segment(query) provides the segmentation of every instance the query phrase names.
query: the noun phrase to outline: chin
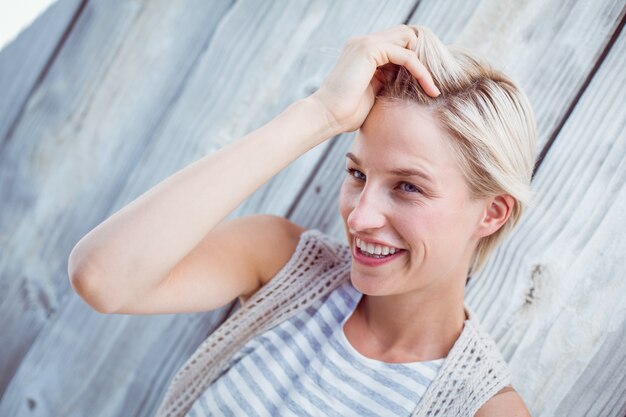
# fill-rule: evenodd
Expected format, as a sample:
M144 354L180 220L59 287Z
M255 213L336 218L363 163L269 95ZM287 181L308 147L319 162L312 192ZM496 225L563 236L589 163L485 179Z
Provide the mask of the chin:
M380 277L368 276L358 272L352 270L350 275L350 279L352 286L365 295L372 296L379 296L386 295L384 289L381 285L381 281Z

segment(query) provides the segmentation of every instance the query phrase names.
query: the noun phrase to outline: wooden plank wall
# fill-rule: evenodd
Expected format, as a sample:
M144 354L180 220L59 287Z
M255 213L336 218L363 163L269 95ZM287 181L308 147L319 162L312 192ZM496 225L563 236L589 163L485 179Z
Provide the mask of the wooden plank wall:
M0 207L0 347L0 416L152 416L172 375L208 334L229 314L229 308L207 313L145 316L103 315L92 310L72 291L67 278L67 256L77 240L101 221L180 168L261 126L292 102L315 91L334 64L347 38L405 22L428 25L445 41L459 43L482 53L516 78L528 93L537 115L539 166L533 181L536 203L478 276L472 277L466 298L498 342L514 373L514 383L536 416L626 415L626 351L625 266L620 260L624 251L626 116L624 1L545 0L397 1L275 1L206 2L201 0L59 0L54 18L40 19L0 55ZM229 218L257 212L283 215L300 224L346 239L336 203L351 133L331 139L298 159L246 200ZM4 89L14 84L22 86L7 95ZM48 42L25 42L26 37Z
M0 151L5 139L12 135L12 129L17 125L21 114L28 99L44 77L51 65L56 59L59 52L72 29L75 22L84 7L85 1L76 0L53 3L28 29L23 31L18 38L0 50L0 89L2 96L0 103Z

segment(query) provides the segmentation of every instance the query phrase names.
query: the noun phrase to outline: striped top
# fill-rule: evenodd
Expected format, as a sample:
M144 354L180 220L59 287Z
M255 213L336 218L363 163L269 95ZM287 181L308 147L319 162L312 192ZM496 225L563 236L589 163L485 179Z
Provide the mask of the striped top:
M281 270L203 341L174 375L154 417L186 417L196 401L230 370L235 376L235 365L254 353L263 353L264 346L257 345L257 351L243 350L255 338L276 333L275 327L289 320L302 328L308 317L321 308L318 302L350 280L352 256L349 246L314 228L303 232L294 254ZM477 411L500 390L512 382L512 374L495 341L482 326L477 316L470 307L464 304L466 317L462 331L422 397L413 399L420 402L410 417L474 417ZM221 401L258 385L259 398L249 395L250 401L255 401L255 415L269 415L262 402L267 394L259 390L275 389L284 396L282 412L295 402L297 391L270 384L266 381L276 378L286 371L272 365L276 375L257 377L237 385L242 391L221 395ZM370 366L376 362L363 363L353 355L350 372L359 375L358 382L369 386L372 379L384 377L386 373L377 371L366 378L355 371L362 365ZM271 358L283 357L297 363L301 359L275 349L270 345ZM332 391L319 398L336 405ZM377 393L398 376L391 381L387 378L380 385L373 387ZM333 373L327 371L318 378L319 385ZM303 367L299 366L291 374L301 375ZM344 379L333 377L333 383L339 385ZM276 329L289 329L291 335L298 336L286 325ZM394 387L401 396L404 385ZM314 308L305 317L302 313L310 307ZM308 349L305 358L313 358ZM329 356L320 353L321 361ZM300 386L295 381L288 386ZM352 312L356 305L355 301L351 306ZM296 342L294 337L293 344L302 349ZM301 400L296 404L308 403ZM233 360L241 352L237 361ZM293 316L298 316L299 322Z
M348 341L342 328L363 295L347 281L309 307L249 341L235 354L233 365L199 396L187 413L187 417L230 416L359 416L411 416L427 388L436 375L445 358L429 361L405 363L387 363L363 356Z

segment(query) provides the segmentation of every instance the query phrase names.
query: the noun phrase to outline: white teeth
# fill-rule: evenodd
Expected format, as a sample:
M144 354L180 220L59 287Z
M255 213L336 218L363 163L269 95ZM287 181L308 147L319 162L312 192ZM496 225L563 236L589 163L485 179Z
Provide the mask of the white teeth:
M384 255L393 254L400 250L395 248L385 246L370 244L372 243L365 243L360 239L356 237L356 245L362 250L371 254Z

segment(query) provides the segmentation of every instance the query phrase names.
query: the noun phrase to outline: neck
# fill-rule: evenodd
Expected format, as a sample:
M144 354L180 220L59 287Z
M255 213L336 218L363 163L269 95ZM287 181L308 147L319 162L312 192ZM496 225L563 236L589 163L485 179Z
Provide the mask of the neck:
M452 292L449 288L441 295L423 292L383 296L374 296L364 295L357 308L361 321L367 332L372 338L372 342L379 355L412 357L412 361L420 361L438 359L446 356L462 332L466 317L464 309L464 285L460 289Z

